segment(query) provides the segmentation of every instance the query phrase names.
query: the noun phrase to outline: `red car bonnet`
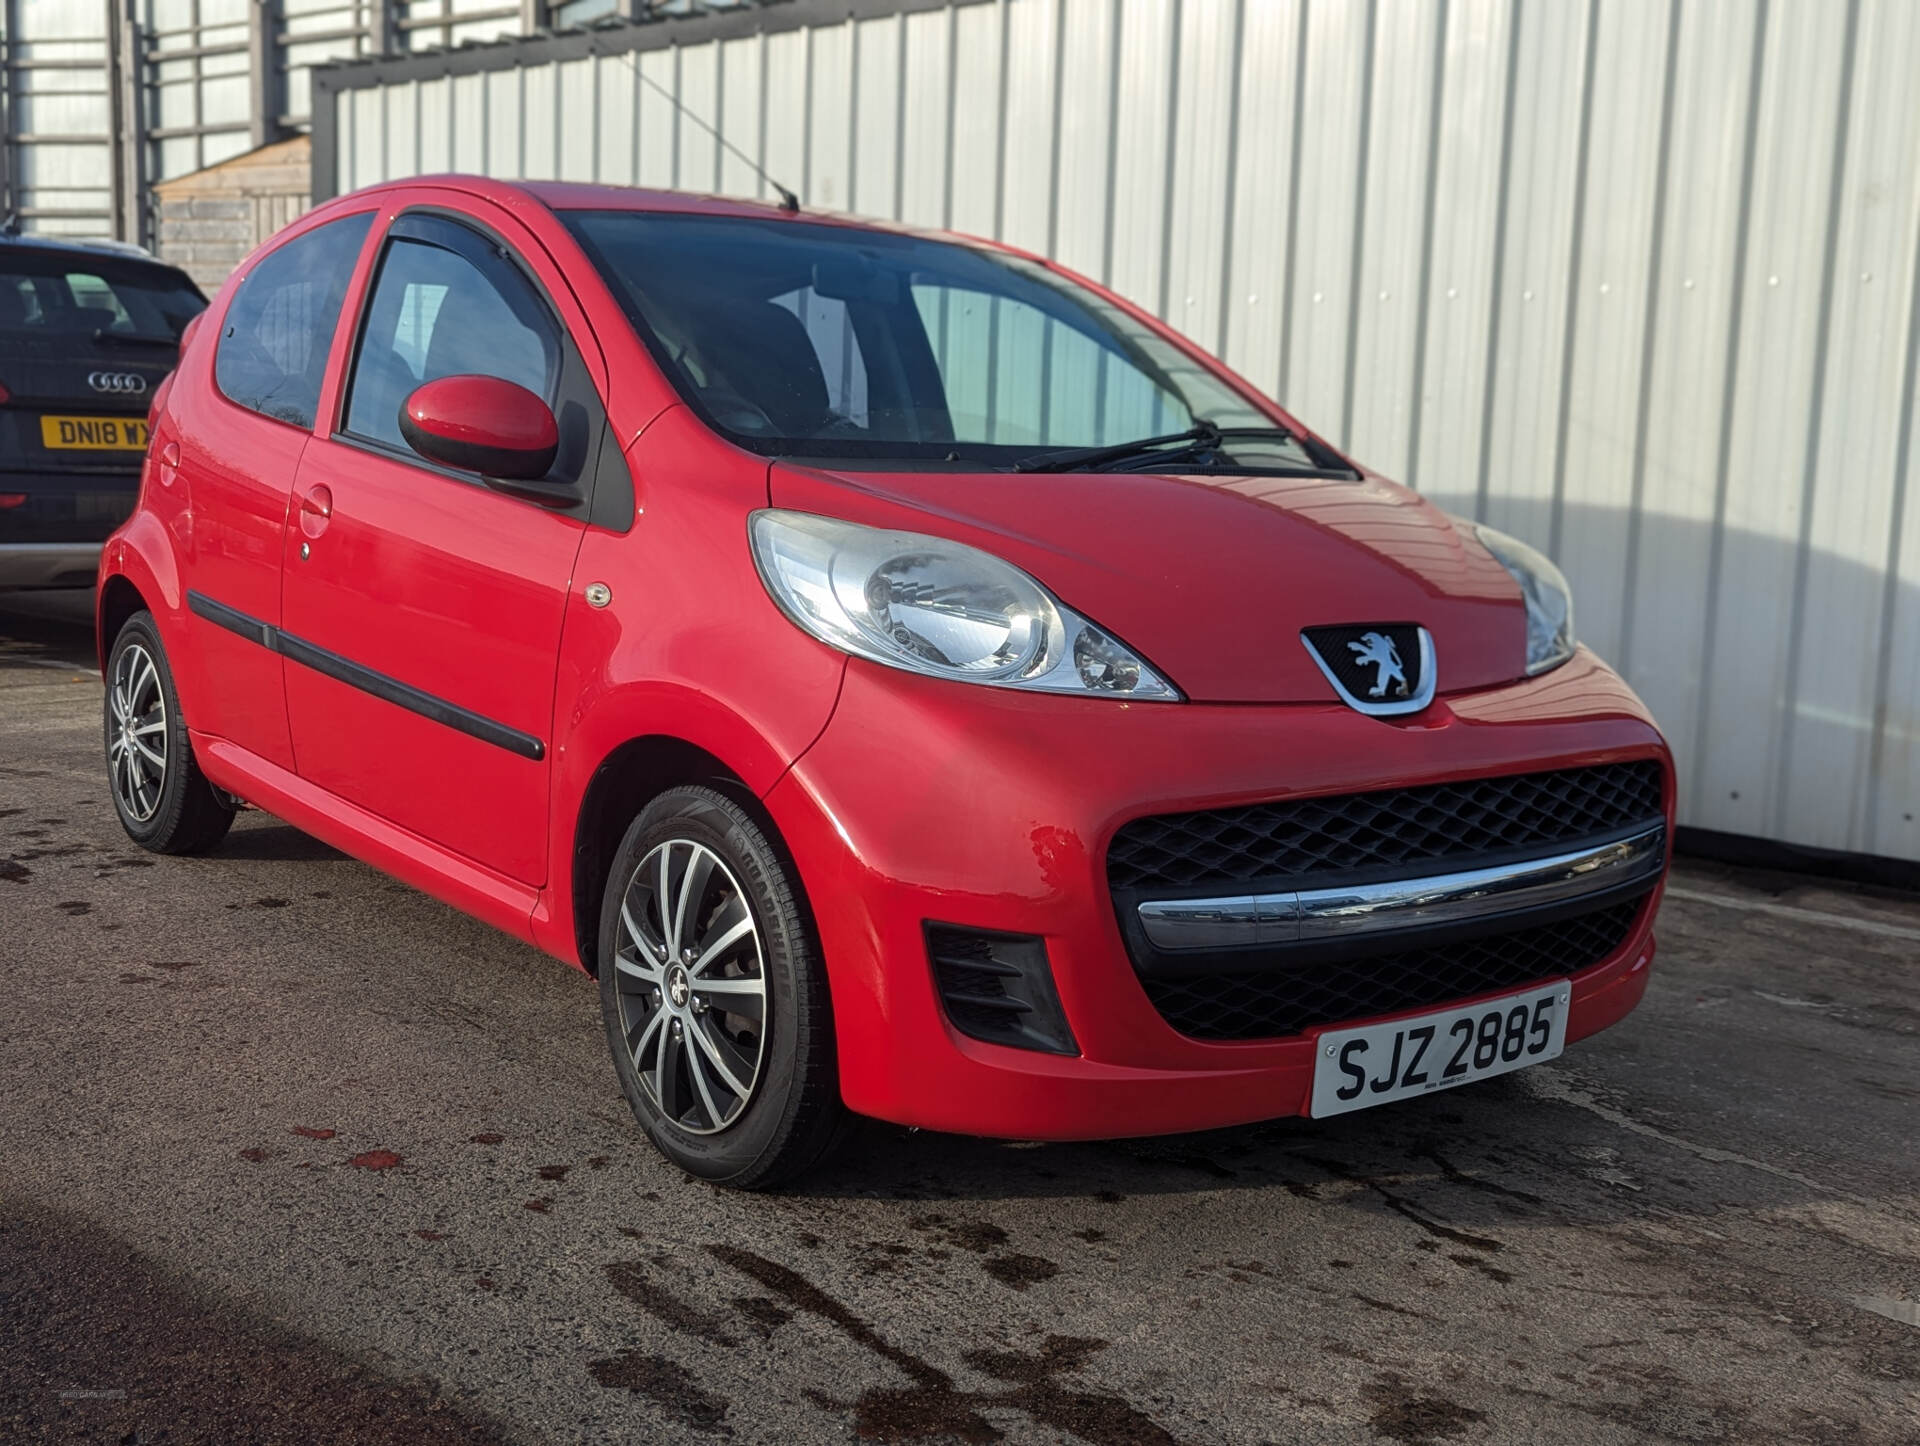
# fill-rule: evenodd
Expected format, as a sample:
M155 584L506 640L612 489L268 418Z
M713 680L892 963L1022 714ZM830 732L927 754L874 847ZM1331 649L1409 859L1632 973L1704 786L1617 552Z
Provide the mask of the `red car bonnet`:
M1526 617L1517 584L1450 515L1406 489L1371 475L1356 481L1214 474L833 471L780 462L770 469L772 505L876 526L933 534L981 548L1023 568L1068 604L1133 647L1193 700L1215 702L1326 702L1335 695L1299 637L1302 627L1377 622L1417 622L1433 635L1440 694L1458 693L1514 681L1524 675Z

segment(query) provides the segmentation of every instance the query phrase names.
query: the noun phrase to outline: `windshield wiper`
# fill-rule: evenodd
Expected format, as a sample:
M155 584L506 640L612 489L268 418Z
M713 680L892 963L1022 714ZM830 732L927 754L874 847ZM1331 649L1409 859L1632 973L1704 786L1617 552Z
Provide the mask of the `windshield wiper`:
M1224 440L1236 438L1257 438L1301 442L1293 431L1279 426L1221 428L1203 419L1186 431L1103 446L1070 448L1037 453L1017 460L1012 469L1025 472L1063 471L1100 468L1106 464L1138 458L1162 457L1172 459L1217 449Z
M92 332L92 340L97 344L113 346L137 346L174 348L178 346L178 337L132 333L118 333L102 328Z

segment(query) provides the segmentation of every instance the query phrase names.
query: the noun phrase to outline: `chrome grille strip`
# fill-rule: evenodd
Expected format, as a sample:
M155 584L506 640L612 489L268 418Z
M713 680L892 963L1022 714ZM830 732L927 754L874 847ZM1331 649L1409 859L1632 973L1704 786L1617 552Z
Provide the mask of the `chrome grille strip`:
M1165 950L1213 949L1320 941L1388 931L1450 924L1557 903L1656 878L1664 866L1666 831L1663 823L1623 839L1522 862L1370 884L1195 899L1149 900L1137 905L1141 926L1153 946Z

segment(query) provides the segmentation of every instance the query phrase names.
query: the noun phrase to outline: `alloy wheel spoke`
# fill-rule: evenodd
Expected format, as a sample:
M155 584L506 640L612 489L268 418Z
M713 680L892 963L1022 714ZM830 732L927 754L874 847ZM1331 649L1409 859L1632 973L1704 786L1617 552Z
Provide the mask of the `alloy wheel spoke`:
M659 987L662 980L662 969L655 963L644 958L638 958L617 951L615 957L615 965L618 972L638 979L654 987Z
M628 1040L630 1052L636 1073L644 1075L647 1071L642 1061L646 1053L648 1044L660 1034L666 1018L665 1010L655 1010L639 1029L637 1040L629 1030Z
M694 981L698 996L708 1001L713 1009L757 1020L764 1019L765 1001L765 981L755 975L737 978L711 977Z
M669 1030L663 1034L656 1056L654 1083L655 1096L661 1110L668 1119L678 1121L686 1109L681 1097L679 1068L684 1050L684 1043Z
M753 1072L751 1064L741 1057L737 1049L707 1016L693 1020L688 1031L733 1093L744 1098L751 1087L750 1078Z
M163 733L166 728L166 721L163 715L150 722L134 725L130 731L136 737L143 737L158 733Z
M681 946L669 912L671 863L673 841L661 845L657 855L657 879L654 892L657 911L661 921L663 935L669 955L676 954Z
M716 1103L711 1085L707 1077L707 1068L702 1061L702 1051L692 1050L685 1053L689 1073L707 1117L708 1128L717 1128L724 1123L726 1116ZM736 1098L740 1092L735 1091Z
M642 955L650 960L658 956L662 947L659 941L651 940L646 936L642 923L635 919L629 906L624 901L621 908L621 918L623 927L636 950Z
M133 699L136 704L147 695L149 688L157 697L159 690L157 672L150 658L142 652L141 659L144 666L137 679Z
M753 935L753 922L742 901L736 898L729 903L727 911L737 910L739 916L734 922L702 941L698 954L689 967L689 973L697 977L726 951L741 940Z
M140 757L154 769L165 769L165 759L163 755L148 746L137 735L131 738L131 747Z
M682 874L673 916L672 935L676 951L687 946L690 910L697 924L697 906L712 872L716 860L708 850L696 847Z

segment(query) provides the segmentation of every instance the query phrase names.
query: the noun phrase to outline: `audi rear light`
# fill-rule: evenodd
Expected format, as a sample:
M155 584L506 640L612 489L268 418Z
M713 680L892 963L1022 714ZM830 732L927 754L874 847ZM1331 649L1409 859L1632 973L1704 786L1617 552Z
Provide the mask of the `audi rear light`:
M0 406L10 401L11 394L4 384L0 384Z
M19 507L25 504L28 498L26 493L0 493L0 510L7 510Z

